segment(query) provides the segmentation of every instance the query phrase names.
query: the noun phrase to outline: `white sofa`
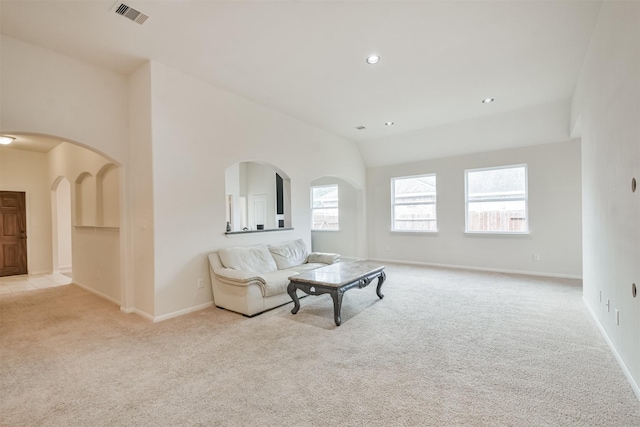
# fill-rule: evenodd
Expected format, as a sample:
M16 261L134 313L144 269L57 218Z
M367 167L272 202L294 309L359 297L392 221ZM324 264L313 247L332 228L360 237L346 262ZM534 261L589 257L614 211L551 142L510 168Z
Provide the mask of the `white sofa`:
M277 245L257 245L226 248L208 255L214 303L217 307L224 308L250 317L276 307L293 301L287 292L290 276L338 262L340 258L338 254L320 253L310 253L303 240L299 239ZM300 296L306 295L298 291Z

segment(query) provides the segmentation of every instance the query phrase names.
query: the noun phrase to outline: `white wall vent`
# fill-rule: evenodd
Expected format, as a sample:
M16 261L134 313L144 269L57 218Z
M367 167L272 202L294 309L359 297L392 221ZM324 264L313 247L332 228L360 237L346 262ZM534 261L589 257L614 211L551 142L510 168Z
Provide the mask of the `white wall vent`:
M114 11L118 14L123 16L141 25L150 17L144 14L137 10L123 3L117 2L114 6Z

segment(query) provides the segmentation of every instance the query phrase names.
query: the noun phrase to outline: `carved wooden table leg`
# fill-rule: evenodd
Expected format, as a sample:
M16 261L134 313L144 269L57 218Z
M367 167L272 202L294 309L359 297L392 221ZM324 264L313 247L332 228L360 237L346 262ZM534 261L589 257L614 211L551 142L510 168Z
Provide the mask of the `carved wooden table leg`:
M379 277L378 278L378 282L376 292L380 299L383 299L384 295L381 292L381 287L384 282L386 279L386 273L383 271L381 271L381 273Z
M344 291L343 289L337 289L337 290L330 292L331 296L333 300L334 308L334 319L336 326L340 326L341 322L341 308Z
M300 303L296 292L296 288L294 284L290 282L287 288L287 291L289 295L292 299L294 303L294 307L290 313L295 314L299 311L300 307Z

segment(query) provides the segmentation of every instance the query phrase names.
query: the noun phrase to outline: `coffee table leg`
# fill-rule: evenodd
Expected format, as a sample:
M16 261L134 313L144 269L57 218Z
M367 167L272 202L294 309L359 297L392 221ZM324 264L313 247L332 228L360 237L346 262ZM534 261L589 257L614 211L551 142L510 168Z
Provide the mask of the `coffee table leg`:
M384 282L386 279L386 273L383 271L381 271L381 273L379 277L378 276L378 281L377 288L376 292L380 299L381 299L385 296L381 293L381 287Z
M342 298L344 293L341 288L337 290L329 292L332 297L334 305L334 320L336 325L340 327L341 321L341 312Z
M290 282L287 288L287 291L289 295L292 299L294 303L294 307L291 311L292 314L296 314L298 311L300 307L299 299L298 299L296 291L296 288L293 282Z

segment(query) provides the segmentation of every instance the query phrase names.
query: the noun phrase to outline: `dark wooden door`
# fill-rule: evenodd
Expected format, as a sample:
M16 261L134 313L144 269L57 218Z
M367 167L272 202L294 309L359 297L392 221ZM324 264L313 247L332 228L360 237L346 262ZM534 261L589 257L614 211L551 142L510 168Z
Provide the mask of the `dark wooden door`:
M27 274L26 217L25 192L18 192L0 191L0 276L5 276Z

